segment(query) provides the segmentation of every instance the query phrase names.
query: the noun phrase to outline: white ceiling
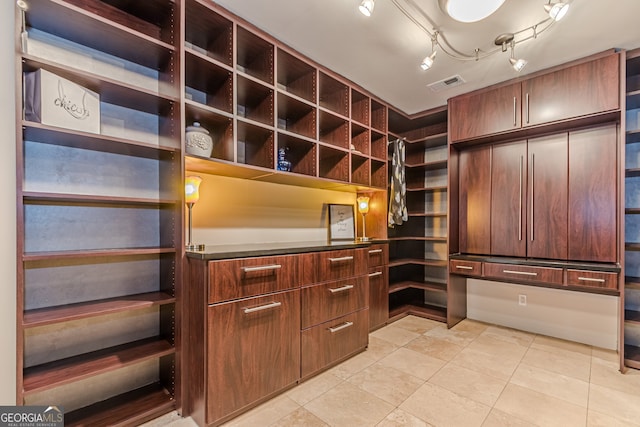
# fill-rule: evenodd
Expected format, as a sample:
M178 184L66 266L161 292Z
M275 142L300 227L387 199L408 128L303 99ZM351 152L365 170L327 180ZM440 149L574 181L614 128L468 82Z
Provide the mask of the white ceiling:
M480 61L458 61L439 53L432 68L423 72L418 65L431 51L431 42L427 35L409 20L388 0L377 0L373 15L367 18L358 11L359 0L214 0L219 4L315 61L345 77L399 109L409 114L444 105L450 97L513 78L518 75L508 64L509 52L496 54ZM529 62L521 74L526 74L612 48L632 49L640 46L640 0L574 0L566 17L532 40L517 44L516 57L526 58ZM494 38L501 33L518 31L544 20L546 16L543 7L545 0L508 0L494 15L478 23L464 24L451 20L440 11L437 0L414 0L436 23L440 32L460 51L473 55L475 47L487 51L495 48ZM456 74L460 75L467 83L436 93L425 86Z

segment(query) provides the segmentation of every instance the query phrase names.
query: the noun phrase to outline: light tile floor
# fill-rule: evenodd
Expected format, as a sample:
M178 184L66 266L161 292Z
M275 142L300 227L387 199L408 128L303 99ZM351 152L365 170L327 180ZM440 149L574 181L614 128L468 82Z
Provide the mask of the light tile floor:
M308 427L335 426L355 427L432 426L496 427L513 426L581 426L585 427L616 426L640 426L640 371L630 370L624 375L618 371L618 356L616 352L469 320L465 320L451 329L440 323L412 316L408 316L372 333L366 351L311 379L226 424L225 427L300 426ZM195 427L193 420L172 413L148 423L145 427Z

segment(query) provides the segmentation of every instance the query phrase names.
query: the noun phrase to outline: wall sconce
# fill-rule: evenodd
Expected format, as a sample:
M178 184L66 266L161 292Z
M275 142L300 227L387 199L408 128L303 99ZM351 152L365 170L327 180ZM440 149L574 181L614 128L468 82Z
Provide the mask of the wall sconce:
M187 251L201 251L205 249L205 244L192 244L192 210L193 206L199 199L199 187L202 181L201 177L195 176L187 176L185 179L185 202L188 208L188 242L185 247Z
M356 199L357 202L358 212L362 214L362 236L359 240L363 241L367 241L370 239L366 235L366 228L365 217L369 210L369 197L365 196L361 196Z
M374 0L364 0L360 3L359 8L360 12L364 15L368 17L371 16L372 13L375 6L375 4Z

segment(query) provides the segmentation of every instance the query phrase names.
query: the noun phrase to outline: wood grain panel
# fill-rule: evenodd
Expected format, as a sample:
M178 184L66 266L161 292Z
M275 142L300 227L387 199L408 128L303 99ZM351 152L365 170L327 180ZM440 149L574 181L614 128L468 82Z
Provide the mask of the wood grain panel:
M466 95L462 95L449 101L449 126L450 140L454 143L458 141L520 128L521 124L521 106L520 102L521 94L521 83L516 83L510 85Z
M302 288L301 293L301 320L302 328L307 328L350 313L363 308L367 305L368 296L367 287L367 281L365 276L329 282Z
M525 257L527 245L526 229L527 183L527 145L525 140L506 144L495 145L492 152L491 193L491 254L509 256Z
M211 423L247 406L263 397L282 389L296 382L300 375L300 290L295 290L275 294L209 306L208 310L207 369L207 423ZM267 306L271 308L247 312L245 311Z
M389 291L388 280L388 266L370 268L368 273L369 293L369 330L371 331L385 325L388 320L388 295Z
M286 255L282 256L247 258L229 260L213 261L209 263L209 303L213 303L279 291L300 286L301 280L299 261L296 255Z
M614 262L618 261L617 246L617 154L617 125L610 125L605 127L569 132L569 244L569 259L585 261L606 262Z
M453 274L461 275L480 276L482 275L482 262L477 261L457 260L449 260L449 272Z
M566 260L568 255L567 244L568 198L568 151L567 134L561 134L529 140L528 149L529 160L528 169L529 180L528 197L528 225L527 236L529 257Z
M529 126L602 112L620 108L619 93L619 54L614 54L607 56L523 81L522 88L524 108L522 126Z
M460 252L474 254L490 254L491 182L491 147L487 146L460 152L459 165L460 182L459 187L459 222Z
M584 286L611 289L618 289L618 274L616 273L582 270L567 269L567 285Z
M303 378L312 374L366 347L368 343L368 310L364 309L351 314L302 331L301 335L302 357L301 373Z
M388 264L388 254L389 244L373 244L367 249L368 257L368 268L376 267Z
M484 263L484 275L488 278L505 279L514 282L536 282L547 283L563 285L563 268L557 268L528 266L512 264L490 263Z
M363 248L359 249L349 249L321 252L315 252L312 265L305 263L303 267L305 270L314 269L313 282L316 283L352 277L366 274L367 266L368 248ZM304 278L308 277L308 273L304 272Z

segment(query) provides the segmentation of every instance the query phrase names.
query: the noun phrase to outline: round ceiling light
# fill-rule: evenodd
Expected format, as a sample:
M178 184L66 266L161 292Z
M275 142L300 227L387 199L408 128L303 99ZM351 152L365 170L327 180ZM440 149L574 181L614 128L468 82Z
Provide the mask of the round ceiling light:
M448 15L455 20L466 23L476 22L486 18L495 12L506 0L484 0L480 1L476 0L439 0L440 8Z

